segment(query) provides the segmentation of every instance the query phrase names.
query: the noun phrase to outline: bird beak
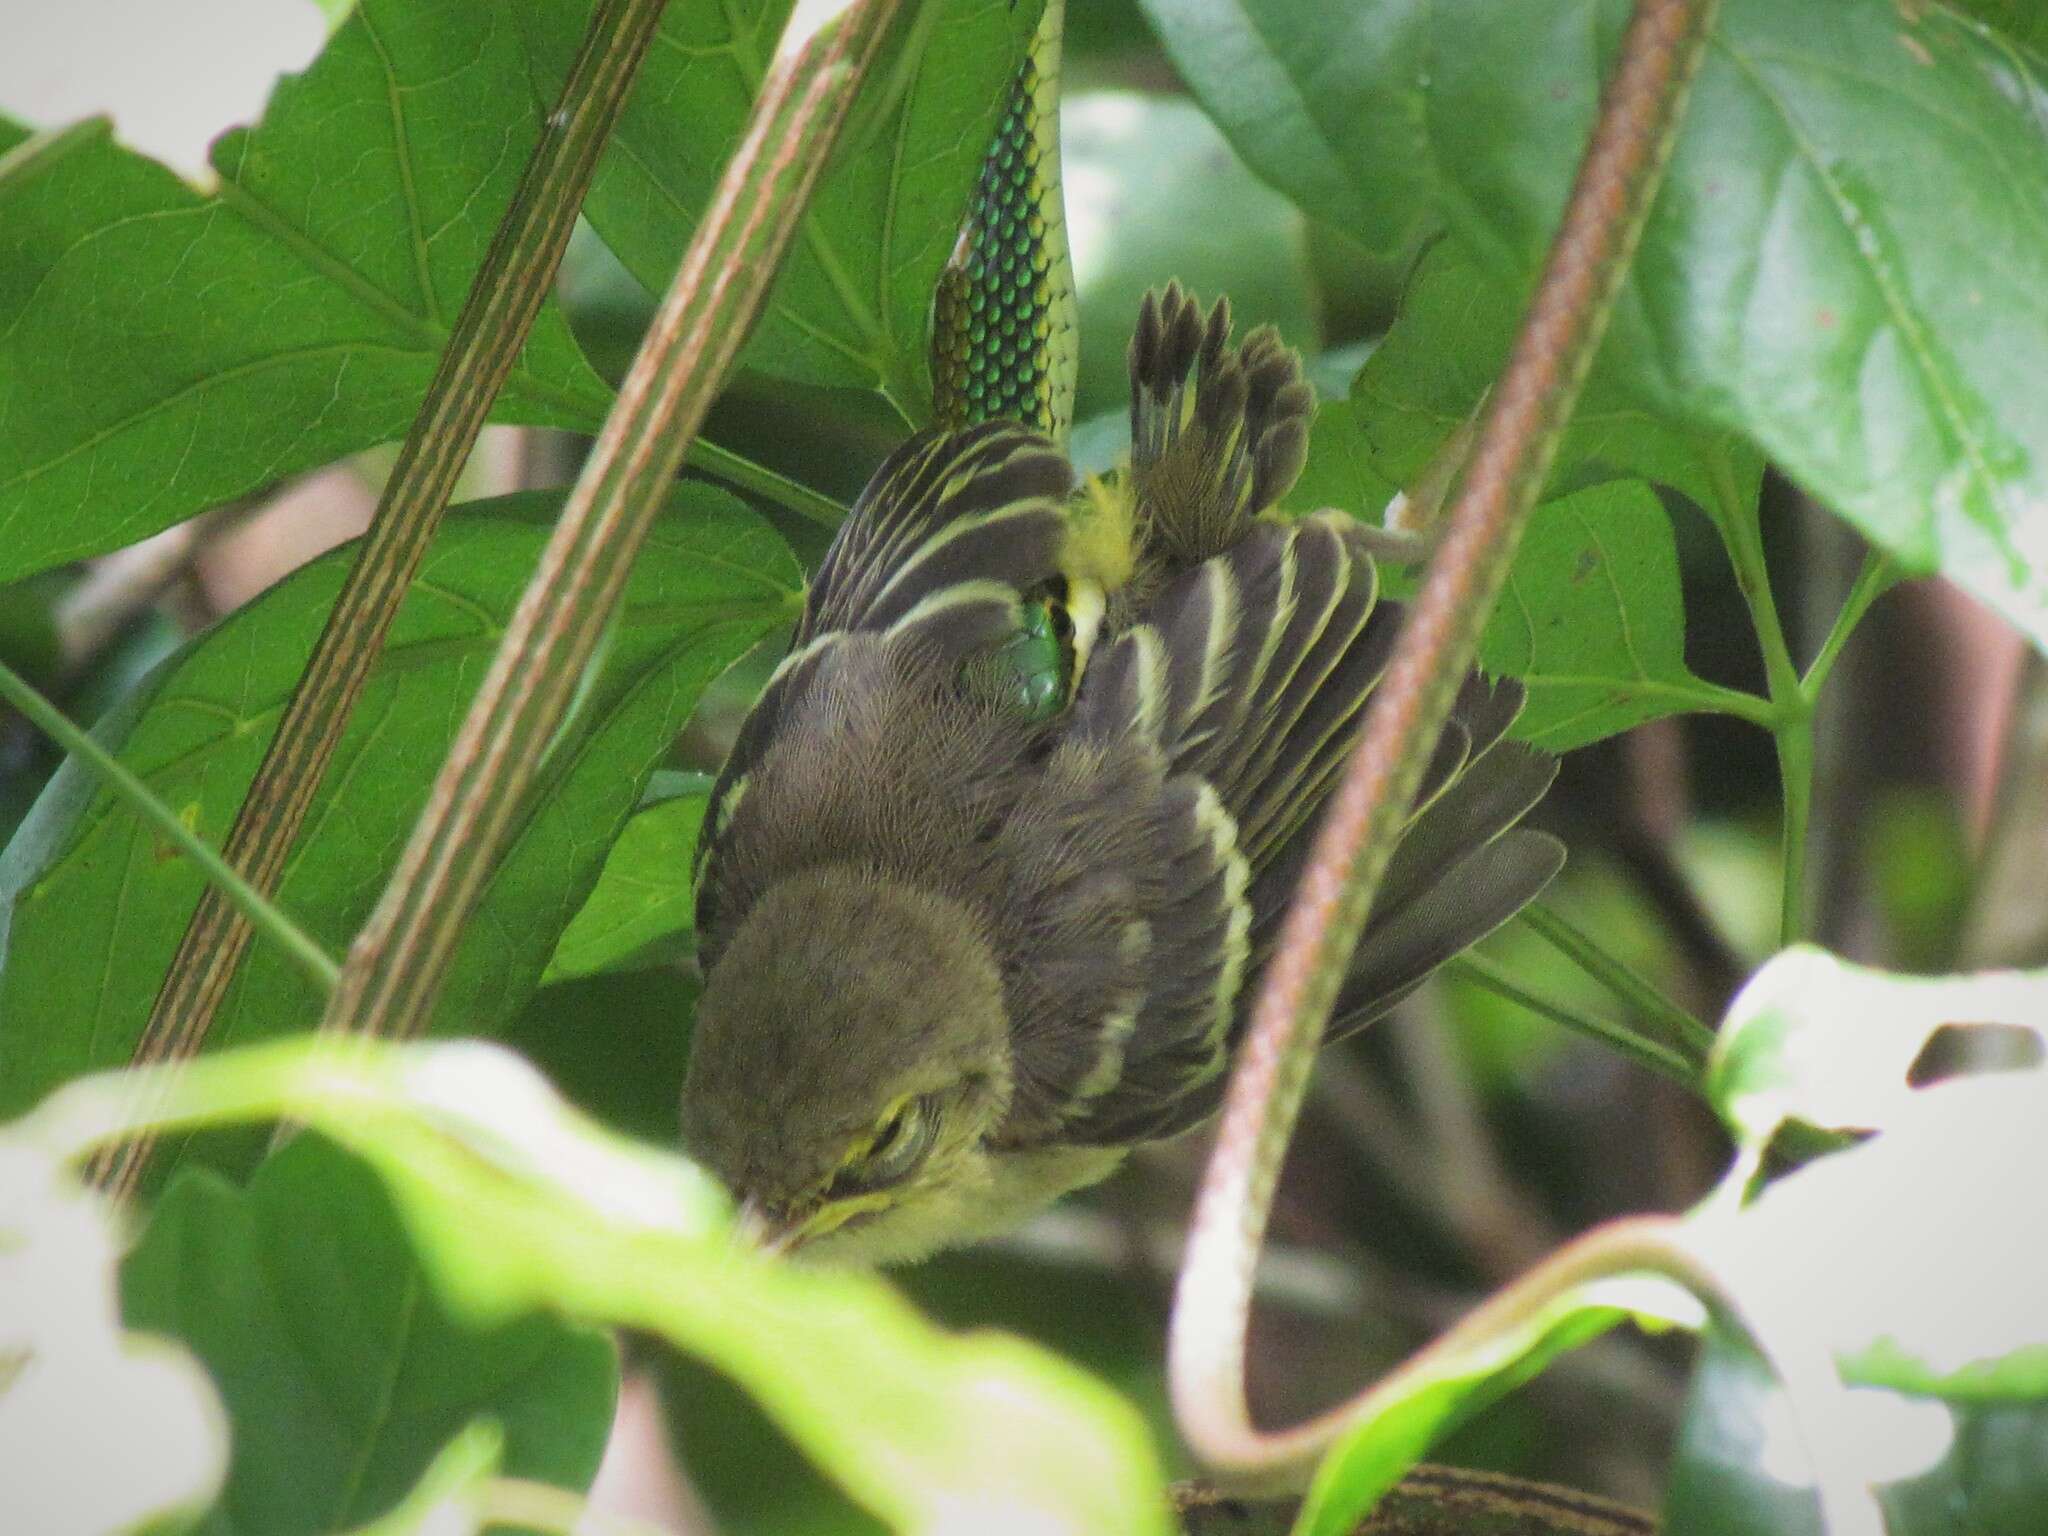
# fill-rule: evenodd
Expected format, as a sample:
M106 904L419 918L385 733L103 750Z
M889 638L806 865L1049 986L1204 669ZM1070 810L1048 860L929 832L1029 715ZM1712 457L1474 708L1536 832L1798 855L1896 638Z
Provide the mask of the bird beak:
M771 1213L751 1196L742 1201L736 1216L735 1233L741 1245L771 1257L784 1254L799 1242L803 1224Z

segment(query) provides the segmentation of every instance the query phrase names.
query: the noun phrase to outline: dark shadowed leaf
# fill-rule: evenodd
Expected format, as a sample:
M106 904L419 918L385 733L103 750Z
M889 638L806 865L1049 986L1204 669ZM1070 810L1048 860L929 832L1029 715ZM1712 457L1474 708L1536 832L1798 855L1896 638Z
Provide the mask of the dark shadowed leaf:
M209 196L113 141L101 123L16 148L0 169L0 579L131 542L207 507L404 432L417 408L489 239L540 129L511 10L479 0L363 0L306 73L283 80L258 126L225 134L212 150L221 185ZM500 419L589 428L610 400L550 302L495 409ZM0 123L0 151L22 132Z
M520 826L458 951L436 1023L446 1029L487 1033L518 1011L587 892L645 780L705 685L797 605L799 573L781 540L726 495L704 486L684 486L635 567L620 618L577 716L553 747ZM11 1113L78 1072L126 1062L202 883L188 862L66 765L0 862L0 1103ZM549 531L530 515L559 497L513 498L452 519L430 552L348 728L280 887L279 902L322 942L338 953L375 901ZM108 739L148 786L210 840L222 837L353 552L328 555L237 613L161 668ZM220 1045L308 1027L318 1012L311 984L280 955L254 944L213 1027Z

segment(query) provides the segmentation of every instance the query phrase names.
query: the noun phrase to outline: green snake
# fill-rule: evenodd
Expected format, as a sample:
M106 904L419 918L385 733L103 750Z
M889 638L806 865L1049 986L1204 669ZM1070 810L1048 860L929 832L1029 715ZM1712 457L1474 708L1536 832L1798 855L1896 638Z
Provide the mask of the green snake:
M932 326L932 367L935 423L950 430L1005 418L1033 426L1064 448L1070 434L1078 363L1077 303L1064 215L1060 165L1059 86L1065 0L1049 0L1008 89L958 242L935 288ZM1035 719L1055 714L1071 693L1076 666L1074 627L1061 592L1028 607L1023 632L1006 646L998 663L1013 676L1016 701Z
M1058 95L1065 0L1049 0L1007 95L958 243L936 287L932 334L935 421L951 430L993 419L1012 419L1037 428L1063 447L1070 432L1078 357L1076 303L1061 189Z

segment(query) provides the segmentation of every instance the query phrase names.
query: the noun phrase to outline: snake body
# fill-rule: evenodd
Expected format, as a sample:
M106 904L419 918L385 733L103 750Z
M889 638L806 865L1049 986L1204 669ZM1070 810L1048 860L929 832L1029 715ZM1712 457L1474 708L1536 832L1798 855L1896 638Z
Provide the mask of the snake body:
M1064 445L1071 425L1078 354L1075 294L1064 221L1061 183L1058 94L1065 0L1048 0L1028 50L1012 82L962 232L935 294L932 341L935 421L954 429L996 419L1020 420Z

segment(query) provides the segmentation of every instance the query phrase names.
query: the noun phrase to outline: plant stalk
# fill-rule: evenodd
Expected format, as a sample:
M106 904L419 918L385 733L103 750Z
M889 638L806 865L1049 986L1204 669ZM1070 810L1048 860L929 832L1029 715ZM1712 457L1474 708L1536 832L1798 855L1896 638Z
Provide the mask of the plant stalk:
M272 893L409 585L426 552L494 400L512 370L551 286L595 169L657 26L666 0L599 0L581 47L478 272L356 557L228 834L224 856L255 891ZM216 884L206 889L173 958L132 1058L138 1063L187 1059L199 1050L248 944L251 928ZM116 1149L96 1162L90 1175L117 1198L133 1192L153 1144L147 1139Z
M750 124L716 191L449 753L391 881L351 950L322 1027L403 1037L424 1029L462 930L523 809L524 798L618 604L630 567L720 384L754 323L858 89L904 0L861 0L793 47L787 37L755 103Z
M1711 470L1722 513L1717 519L1740 590L1750 613L1764 663L1781 784L1782 802L1780 944L1787 947L1805 937L1808 925L1807 862L1814 779L1815 744L1813 695L1803 686L1776 605L1763 548L1757 507L1741 496L1725 456L1715 456Z
M1471 953L1456 957L1445 966L1445 975L1468 982L1557 1025L1594 1040L1694 1093L1700 1092L1704 1065L1666 1043L1647 1037L1615 1021L1577 1012L1527 990L1496 966Z
M1198 1457L1229 1476L1295 1474L1330 1442L1377 1410L1369 1393L1298 1429L1268 1434L1252 1425L1245 1399L1245 1349L1253 1273L1279 1172L1327 1016L1394 846L1588 371L1659 181L1690 80L1704 49L1713 0L1638 0L1586 152L1531 306L1480 426L1477 444L1344 776L1325 814L1232 1075L1215 1148L1200 1191L1171 1321L1170 1381L1177 1422Z
M1665 995L1660 989L1543 901L1532 902L1520 915L1524 923L1616 998L1659 1029L1663 1044L1689 1062L1694 1069L1694 1087L1712 1049L1715 1034L1709 1027Z

